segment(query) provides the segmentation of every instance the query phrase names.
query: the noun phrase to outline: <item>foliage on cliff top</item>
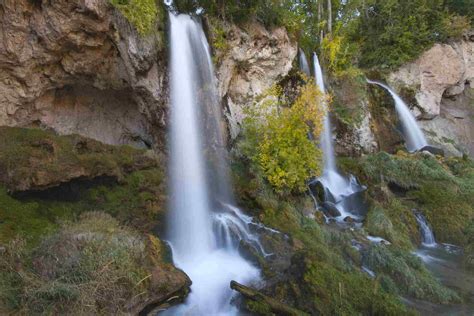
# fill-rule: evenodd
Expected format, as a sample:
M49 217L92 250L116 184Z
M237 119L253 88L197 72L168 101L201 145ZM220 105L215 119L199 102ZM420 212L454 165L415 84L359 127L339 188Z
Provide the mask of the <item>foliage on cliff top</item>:
M145 35L150 34L154 30L155 24L158 19L164 20L162 7L158 5L156 0L109 0L127 19L136 29L140 35Z
M319 175L321 171L320 161L322 152L316 147L316 143L308 138L310 134L313 139L318 139L321 132L322 121L325 114L324 99L316 86L310 81L301 87L297 98L292 105L283 96L281 87L275 86L261 96L254 106L248 108L243 125L243 138L240 144L243 153L251 160L254 165L277 191L281 192L285 190L303 192L306 187L306 182L309 178Z
M85 213L77 223L65 223L57 233L43 239L40 245L32 250L28 250L22 241L17 240L10 243L0 258L0 309L23 314L76 314L80 315L103 314L120 314L130 312L146 299L150 290L156 290L150 272L157 262L165 266L160 257L159 245L152 238L148 240L132 230L120 226L117 221L108 215L101 213ZM158 292L165 289L159 288Z

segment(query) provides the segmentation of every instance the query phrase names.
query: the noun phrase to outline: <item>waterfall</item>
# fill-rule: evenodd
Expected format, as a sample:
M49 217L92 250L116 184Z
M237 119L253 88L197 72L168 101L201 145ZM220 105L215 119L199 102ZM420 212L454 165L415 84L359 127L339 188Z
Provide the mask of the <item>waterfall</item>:
M421 213L415 212L415 217L419 226L422 238L422 244L427 247L435 247L437 244L432 231L429 225L428 224L426 219Z
M304 52L302 49L299 49L299 66L302 72L303 71L308 77L312 75L311 74L308 61Z
M378 85L382 87L388 91L394 99L395 103L395 108L401 123L402 127L402 131L406 144L407 149L411 152L419 150L428 145L428 144L423 133L419 127L414 116L413 116L405 102L389 87L379 82L367 79L367 83Z
M323 153L323 160L324 166L322 175L318 180L325 189L325 200L326 205L330 203L336 207L340 214L337 218L342 220L348 216L353 217L358 217L353 213L358 212L357 207L359 203L354 203L354 194L358 193L366 189L359 185L356 179L352 176L348 179L342 176L337 169L332 137L332 129L328 110L323 121L323 131L320 138L320 142ZM317 55L314 53L313 58L316 83L322 93L326 93L322 69Z
M240 241L246 242L262 254L266 255L258 239L252 232L253 220L232 205L233 201L228 174L223 134L220 125L222 114L217 100L216 85L209 47L201 25L196 19L184 14L176 15L170 12L170 157L169 168L170 190L168 237L172 250L174 263L188 274L192 281L191 293L184 304L165 311L164 315L230 315L237 314L237 308L231 305L232 292L229 286L231 279L244 284L259 279L259 270L239 255Z

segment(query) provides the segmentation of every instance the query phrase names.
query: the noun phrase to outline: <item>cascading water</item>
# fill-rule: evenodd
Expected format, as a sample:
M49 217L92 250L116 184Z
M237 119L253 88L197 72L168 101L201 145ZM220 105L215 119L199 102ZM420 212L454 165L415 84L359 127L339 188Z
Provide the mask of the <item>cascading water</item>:
M395 108L400 120L402 127L402 131L406 144L407 149L411 152L419 150L428 145L424 135L417 123L415 117L413 116L405 102L389 87L380 82L374 81L367 79L368 83L377 85L382 87L388 91L394 99L395 103Z
M415 212L415 216L420 229L421 234L422 238L422 244L427 247L435 247L437 244L433 233L426 219L421 213Z
M170 117L170 210L168 236L175 264L186 272L193 282L190 295L184 305L174 307L163 313L167 315L232 315L238 313L237 308L231 305L232 292L229 286L231 279L241 283L246 283L259 279L259 270L239 255L239 241L246 242L265 255L257 237L252 234L252 220L233 206L224 154L223 138L219 127L220 113L217 101L214 75L208 43L200 23L186 14L176 15L170 13Z
M311 74L308 61L304 52L302 49L299 49L299 66L300 68L308 77L312 75Z
M329 113L326 113L323 123L324 125L320 140L321 146L323 153L323 161L324 165L323 174L318 180L325 189L325 198L326 202L333 203L341 215L336 218L342 220L348 216L357 217L354 212L359 203L355 203L354 194L358 193L366 189L359 185L356 180L352 175L348 180L338 172L336 165L332 137L332 130ZM326 92L322 70L318 57L315 52L313 57L315 79L317 86L324 95Z

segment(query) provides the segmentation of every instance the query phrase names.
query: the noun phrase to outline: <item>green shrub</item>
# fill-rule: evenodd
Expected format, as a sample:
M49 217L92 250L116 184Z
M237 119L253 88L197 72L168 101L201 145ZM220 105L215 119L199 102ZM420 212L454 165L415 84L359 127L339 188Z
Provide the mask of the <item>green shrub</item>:
M320 163L321 153L314 142L307 137L312 133L313 139L318 139L321 132L322 120L325 112L320 93L314 84L310 82L301 88L299 96L293 104L287 104L282 98L282 93L279 87L275 87L263 95L261 100L255 103L253 107L248 108L243 125L243 141L239 144L242 151L253 163L275 189L281 193L285 190L301 192L306 190L306 181L311 177L319 175L321 171Z

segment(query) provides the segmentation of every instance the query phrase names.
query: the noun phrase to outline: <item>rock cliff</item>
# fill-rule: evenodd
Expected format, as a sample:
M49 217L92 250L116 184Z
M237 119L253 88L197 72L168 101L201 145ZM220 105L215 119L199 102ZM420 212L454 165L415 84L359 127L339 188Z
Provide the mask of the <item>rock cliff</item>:
M449 44L436 44L424 53L415 61L406 65L389 75L388 82L399 91L405 90L414 95L412 102L413 112L417 117L430 142L441 147L446 150L448 154L459 156L464 153L474 155L474 43L472 34L467 34L463 40Z
M236 138L240 131L240 125L245 116L244 109L252 105L256 96L260 94L287 75L293 66L293 62L297 54L297 45L295 41L290 40L284 27L268 30L258 23L252 23L244 29L231 25L225 27L226 39L226 49L218 50L216 54L220 62L217 66L218 90L223 103L226 118L229 124L229 130L231 138Z
M15 126L36 126L52 129L61 134L76 133L111 144L132 144L140 146L160 145L161 140L155 136L164 125L165 106L167 98L166 83L166 64L162 55L164 48L162 35L157 31L145 37L140 36L124 17L105 0L67 0L53 1L8 0L0 2L0 125Z

